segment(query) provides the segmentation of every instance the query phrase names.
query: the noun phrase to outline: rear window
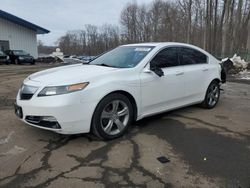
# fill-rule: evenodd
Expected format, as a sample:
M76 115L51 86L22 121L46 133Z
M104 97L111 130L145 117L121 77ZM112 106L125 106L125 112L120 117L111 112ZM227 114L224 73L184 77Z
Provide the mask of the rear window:
M28 55L28 53L24 51L20 50L13 50L14 55Z
M180 51L180 61L181 65L187 65L198 64L202 64L207 63L207 56L201 52L197 50L189 48L181 48Z

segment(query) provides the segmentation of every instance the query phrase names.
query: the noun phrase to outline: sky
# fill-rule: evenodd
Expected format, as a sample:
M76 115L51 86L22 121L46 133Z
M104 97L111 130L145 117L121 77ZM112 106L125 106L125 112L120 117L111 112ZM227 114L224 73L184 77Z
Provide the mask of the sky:
M121 11L126 4L135 1L139 4L143 3L148 4L154 0L0 0L0 9L7 12L24 19L30 22L40 26L51 31L49 34L42 35L38 35L38 40L40 40L46 45L54 45L58 38L63 35L70 30L76 30L84 28L84 24L91 24L99 26L105 23L119 25L120 15Z

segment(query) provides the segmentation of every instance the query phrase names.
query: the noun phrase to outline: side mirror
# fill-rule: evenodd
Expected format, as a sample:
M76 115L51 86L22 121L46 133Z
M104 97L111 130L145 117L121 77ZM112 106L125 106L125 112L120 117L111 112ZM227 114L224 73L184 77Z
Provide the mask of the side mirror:
M150 70L154 72L154 73L160 77L164 76L164 74L163 70L159 67L153 62L151 62L150 65Z

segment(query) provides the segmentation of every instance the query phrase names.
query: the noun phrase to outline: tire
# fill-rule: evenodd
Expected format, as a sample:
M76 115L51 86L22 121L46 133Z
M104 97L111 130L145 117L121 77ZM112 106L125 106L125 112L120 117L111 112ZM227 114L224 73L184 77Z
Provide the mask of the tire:
M221 65L221 81L222 83L226 83L227 75L227 73L223 65Z
M220 96L220 86L218 82L218 81L213 80L215 81L212 81L208 87L208 89L207 89L204 101L201 104L201 105L203 108L210 109L214 108L217 104L219 100Z
M97 106L93 115L92 120L91 129L93 134L94 134L98 137L104 140L109 140L117 138L122 136L128 129L133 119L133 108L131 103L127 97L123 95L118 93L114 93L107 96L103 98Z
M15 59L14 62L15 63L13 64L20 65L20 63L18 59Z

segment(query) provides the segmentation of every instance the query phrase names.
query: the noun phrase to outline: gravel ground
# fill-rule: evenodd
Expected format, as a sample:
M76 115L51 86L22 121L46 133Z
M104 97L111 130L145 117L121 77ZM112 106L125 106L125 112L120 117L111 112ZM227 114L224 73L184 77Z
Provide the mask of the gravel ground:
M0 71L0 187L109 187L242 187L250 187L250 87L249 82L241 81L237 83L229 82L223 86L220 101L215 109L207 110L194 106L189 107L155 116L136 122L130 129L129 133L123 137L115 140L106 142L100 141L89 134L66 136L34 128L23 123L15 117L12 105L19 87L26 76L33 72L51 67L52 65L18 66L14 65L8 66L2 65ZM162 164L156 159L162 155L168 158L170 162Z

